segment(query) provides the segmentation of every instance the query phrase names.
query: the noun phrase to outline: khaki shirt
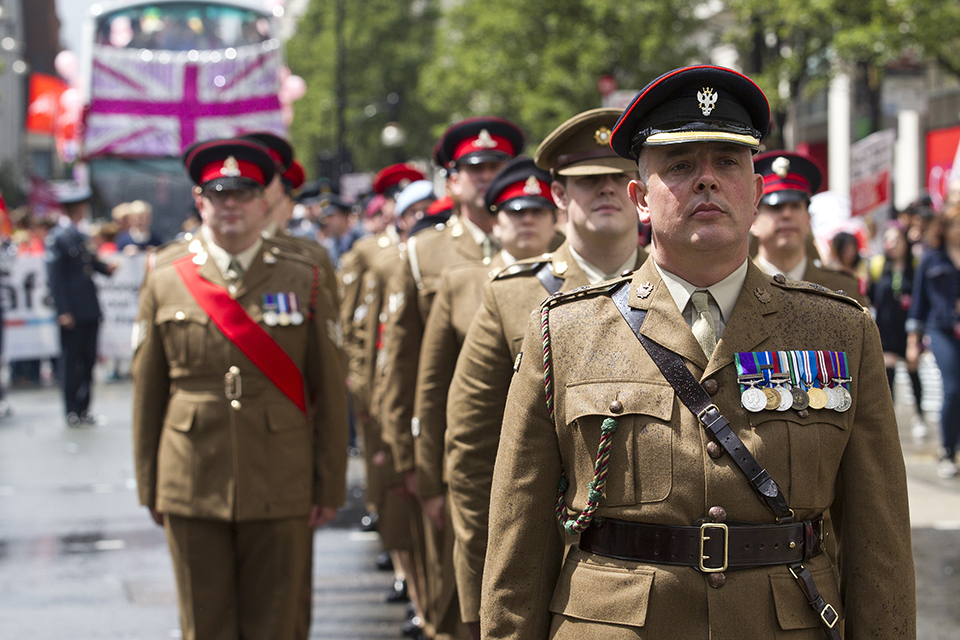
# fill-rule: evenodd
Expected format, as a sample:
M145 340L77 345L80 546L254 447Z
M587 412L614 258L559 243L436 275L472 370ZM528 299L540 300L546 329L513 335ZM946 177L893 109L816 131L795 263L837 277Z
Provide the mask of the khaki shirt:
M555 536L557 490L562 472L570 483L563 502L577 514L584 509L598 451L601 424L608 416L616 419L606 487L595 516L664 525L693 525L717 505L727 512L726 522L773 523L774 519L729 455L708 456L708 433L678 399L601 286L548 302L549 373L555 416L547 409L541 315L531 316L524 342L524 355L508 396L491 494L490 536L483 576L481 623L485 638L694 638L717 637L755 638L822 637L819 620L786 565L727 572L720 588L709 587L707 576L690 567L630 562L592 555L574 548L564 559L562 542ZM630 306L648 310L641 332L681 356L697 380L717 382L713 399L744 444L780 486L799 521L830 510L839 541L840 567L824 552L805 562L823 596L846 620L847 638L915 638L915 587L904 464L876 326L867 312L851 300L801 283L780 284L751 265L730 321L708 362L650 260L627 280ZM830 410L748 412L741 407L735 353L797 349L844 351L850 364L852 407L845 414Z
M206 256L202 240L174 244L158 251L141 288L135 352L133 362L134 397L133 436L140 503L166 514L234 521L308 516L311 505L339 506L344 502L347 440L347 407L341 356L335 342L335 314L327 298L319 294L321 274L316 264L274 239L264 239L262 249L238 285L235 299L272 339L291 357L304 379L308 411L306 416L217 328L184 285L172 262L193 253ZM298 294L304 317L301 325L269 326L263 322L262 294L282 292ZM224 287L224 278L212 260L206 259L200 268L201 278ZM240 381L227 395L224 376L233 369Z

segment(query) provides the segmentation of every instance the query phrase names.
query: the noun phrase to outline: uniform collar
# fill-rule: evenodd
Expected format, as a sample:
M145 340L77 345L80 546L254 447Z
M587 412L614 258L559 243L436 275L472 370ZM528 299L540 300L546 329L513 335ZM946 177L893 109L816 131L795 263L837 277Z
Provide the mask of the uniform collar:
M794 281L799 281L804 279L808 263L808 260L806 256L792 269L788 271L784 271L758 254L755 261L758 267L765 273L772 276L781 273L789 280Z
M625 271L631 271L635 269L637 263L639 251L639 246L634 250L626 261L621 265L612 274L606 274L586 260L585 258L578 254L571 244L567 243L570 252L574 260L584 273L588 281L591 285L595 284L618 277Z
M210 229L204 225L201 228L201 233L205 243L207 251L221 273L225 275L229 268L231 260L236 259L245 272L249 270L262 245L262 237L258 236L256 242L250 247L235 255L229 253L214 242Z
M487 234L474 223L465 215L459 217L459 221L467 231L478 246L483 246L485 240L490 239L495 242L496 242L492 235Z
M748 263L748 259L745 259L742 265L721 281L715 284L705 288L712 295L718 306L725 322L729 322L730 317L746 278ZM693 292L703 287L696 287L683 279L663 269L655 263L654 264L681 313L685 309Z

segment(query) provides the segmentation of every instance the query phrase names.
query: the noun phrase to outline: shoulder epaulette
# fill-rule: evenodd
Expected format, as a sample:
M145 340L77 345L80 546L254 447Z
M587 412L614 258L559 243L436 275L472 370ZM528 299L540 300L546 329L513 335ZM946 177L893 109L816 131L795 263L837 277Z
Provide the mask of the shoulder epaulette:
M585 298L591 298L600 295L610 295L614 292L625 282L630 282L632 278L632 274L610 280L606 280L596 284L583 286L567 291L558 292L550 296L543 302L541 306L550 308Z
M280 241L272 238L269 240L265 240L262 247L262 254L266 261L266 254L272 255L277 259L291 260L312 267L317 266L313 259L295 250L293 243Z
M497 272L493 279L498 280L520 275L534 275L549 264L549 259L544 260L544 256L539 258L529 259L517 262L501 269Z
M147 269L152 270L170 263L177 259L190 252L189 246L192 238L184 238L171 240L150 251L147 255Z
M819 295L848 303L861 310L864 308L854 299L845 293L831 290L819 284L803 281L797 281L787 280L779 274L770 279L770 284L784 290L804 292Z

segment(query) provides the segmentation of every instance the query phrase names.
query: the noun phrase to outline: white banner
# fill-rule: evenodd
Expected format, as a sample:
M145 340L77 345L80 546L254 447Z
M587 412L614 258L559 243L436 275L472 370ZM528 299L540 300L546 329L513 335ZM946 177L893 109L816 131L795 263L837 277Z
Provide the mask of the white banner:
M45 264L42 256L19 256L12 261L9 275L4 278L2 301L4 312L3 357L9 361L56 357L60 353L59 330L55 318L55 312L47 285ZM98 288L103 320L100 328L98 353L102 357L127 358L131 356L130 338L137 313L139 289L144 271L145 255L132 256L110 256L109 261L119 261L120 265L111 278L95 273L94 280Z

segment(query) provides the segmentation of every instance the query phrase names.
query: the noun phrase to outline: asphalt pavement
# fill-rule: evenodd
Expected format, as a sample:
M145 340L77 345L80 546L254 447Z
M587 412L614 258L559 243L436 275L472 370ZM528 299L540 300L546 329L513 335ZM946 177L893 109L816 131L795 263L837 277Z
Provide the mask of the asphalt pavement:
M173 575L163 532L138 504L134 481L130 424L130 382L99 382L95 388L93 409L101 416L97 426L68 429L63 419L59 391L53 387L8 390L7 398L14 414L0 421L0 640L166 640L180 637ZM405 606L386 603L384 599L393 582L392 574L375 569L380 547L375 533L362 532L362 464L354 457L349 466L350 497L336 522L316 532L313 639L370 640L399 637ZM935 433L917 442L911 434L913 407L898 387L898 410L909 484L918 591L918 637L924 640L952 640L960 636L960 609L956 606L960 585L960 477L944 481L935 474ZM923 401L929 416L936 400L935 394Z

